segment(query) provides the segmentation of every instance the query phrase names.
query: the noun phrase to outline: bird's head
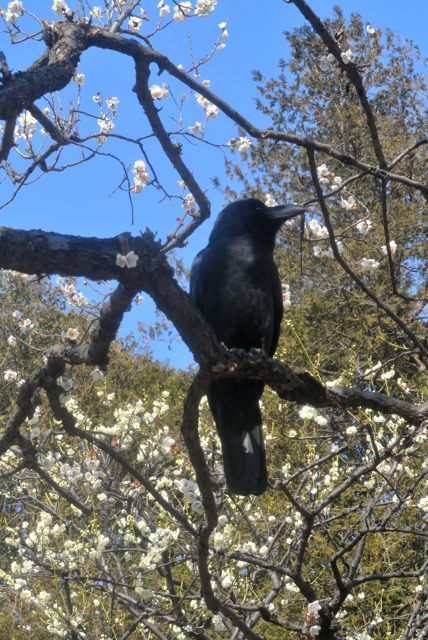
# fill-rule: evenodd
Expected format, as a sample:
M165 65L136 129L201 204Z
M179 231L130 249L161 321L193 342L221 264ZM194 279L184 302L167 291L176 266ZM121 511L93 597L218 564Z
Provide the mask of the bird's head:
M268 206L258 199L252 198L240 200L230 204L222 210L217 219L210 237L210 241L214 241L218 239L230 236L237 236L250 234L255 237L261 240L265 239L270 244L274 242L276 234L279 229L284 222L297 216L304 213L305 209L297 205L286 205Z

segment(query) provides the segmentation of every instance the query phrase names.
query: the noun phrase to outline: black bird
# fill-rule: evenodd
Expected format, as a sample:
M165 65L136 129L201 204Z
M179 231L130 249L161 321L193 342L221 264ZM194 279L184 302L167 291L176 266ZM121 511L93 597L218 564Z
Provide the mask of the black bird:
M252 198L231 203L219 214L206 247L196 257L192 265L190 279L190 294L196 306L213 329L218 339L229 348L261 349L272 357L277 347L283 310L281 282L273 256L276 233L285 221L305 212L303 208L293 205L268 207L261 201ZM263 493L267 487L267 470L259 401L265 384L257 380L220 380L211 381L207 396L222 445L225 475L231 493L243 495Z

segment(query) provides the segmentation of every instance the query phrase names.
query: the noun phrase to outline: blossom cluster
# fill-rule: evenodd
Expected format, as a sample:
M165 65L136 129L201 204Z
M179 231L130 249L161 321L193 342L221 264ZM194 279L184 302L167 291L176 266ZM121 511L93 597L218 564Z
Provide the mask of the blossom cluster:
M197 566L194 555L194 541L139 483L122 474L115 477L101 452L84 447L79 451L71 440L59 433L55 435L61 450L40 456L40 464L60 486L92 504L95 511L91 517L74 516L75 508L52 510L59 498L49 490L49 508L35 513L24 504L37 488L23 482L19 515L7 526L6 543L15 555L6 573L1 576L22 604L42 609L52 636L64 637L69 624L86 623L91 610L77 605L75 615L64 609L56 599L58 574L73 572L91 582L91 575L99 576L93 603L97 609L108 596L108 587L104 585L104 575L110 580L126 575L128 596L149 604L152 610L162 617L168 592L160 588L156 578L167 562L171 571L178 570L185 593L190 587L191 598L183 599L183 610L189 630L203 623L219 633L226 629L223 614L212 615L191 585L197 583ZM66 406L75 415L78 425L105 438L121 450L136 448L138 468L164 499L196 524L200 523L203 507L198 485L191 477L187 458L176 436L165 423L170 407L167 391L150 404L140 400L108 410L115 400L114 395L100 388L99 397L107 410L103 424L87 415L74 399L66 400ZM281 506L281 512L267 511L261 501L246 500L238 505L216 490L219 512L218 524L210 538L210 565L214 592L227 598L231 591L248 606L253 607L260 601L259 587L252 580L253 566L250 560L275 562L278 554L295 548L305 526L302 516L288 503ZM303 605L298 586L289 577L285 577L279 597L267 605L272 614L301 606L303 630L309 637L317 637L321 629L321 603L317 600ZM341 483L346 472L346 460L336 455L328 461L328 472L314 464L321 453L314 449L311 472L300 489L305 500L322 499ZM315 424L318 430L329 422L318 410L306 405L299 410L300 417ZM70 596L76 604L81 602L86 593L82 580L70 585ZM205 403L202 408L201 443L207 452L213 436L206 432ZM283 476L286 481L299 469L293 454L284 465ZM385 463L380 470L390 478L395 471L394 462ZM420 496L413 506L420 511L428 508L426 500ZM399 429L397 420L383 422L382 429ZM176 638L181 636L181 628L172 622L170 627ZM360 484L367 491L376 491L375 475L373 483ZM242 559L228 559L229 552L243 555ZM47 579L44 572L46 565L55 573ZM15 464L12 453L7 458L8 464ZM118 499L121 507L114 512Z
M52 9L57 15L61 16L69 12L71 10L70 9L64 0L53 0Z
M345 211L349 212L356 211L358 207L357 199L351 194L347 193L342 177L336 175L325 163L317 166L317 175L320 183L332 190L332 193L340 189L342 193L338 203L339 207ZM328 236L328 232L325 226L320 224L317 220L313 219L306 223L305 229L308 237L314 239L326 239ZM368 236L372 230L373 224L369 213L363 218L358 220L353 225L360 236ZM360 269L364 272L369 273L377 270L380 265L380 261L373 258L362 257L359 262ZM333 258L334 255L331 247L325 248L319 245L313 245L313 253L315 257L324 257ZM394 256L399 245L392 239L389 243L390 254ZM343 245L341 241L336 241L337 247L340 253L343 251ZM386 245L382 245L381 251L384 255L388 254Z
M13 0L8 3L7 9L4 13L5 20L14 24L16 23L19 18L24 14L24 8L23 3L19 0Z
M229 140L227 144L230 149L239 151L244 160L247 156L247 152L252 145L251 141L245 136L240 137Z
M175 4L174 9L173 19L178 22L181 22L191 15L195 15L202 18L207 16L214 11L218 0L197 0L195 7L193 8L192 4L189 0L180 1ZM163 1L158 6L162 9L164 5Z
M206 98L200 94L196 94L196 100L199 105L204 109L206 119L207 118L214 118L218 115L219 111L218 107L212 103Z
M66 278L58 277L56 281L62 293L69 304L78 308L83 309L88 307L89 303L88 298L78 290L75 278Z
M134 184L131 188L133 193L140 193L143 189L150 181L150 176L146 169L146 163L140 159L135 161L133 167L133 172Z
M164 83L161 85L152 85L149 90L153 99L157 100L166 99L169 95L169 88L168 84Z

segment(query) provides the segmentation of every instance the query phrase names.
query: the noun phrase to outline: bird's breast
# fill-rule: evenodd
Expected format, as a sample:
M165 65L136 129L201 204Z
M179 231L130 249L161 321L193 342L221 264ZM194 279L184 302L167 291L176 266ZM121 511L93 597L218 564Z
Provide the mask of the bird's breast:
M244 239L238 239L233 242L228 242L214 248L212 255L207 254L204 282L204 314L219 338L228 346L248 349L254 347L269 351L274 321L274 281L278 276L272 253L259 246Z

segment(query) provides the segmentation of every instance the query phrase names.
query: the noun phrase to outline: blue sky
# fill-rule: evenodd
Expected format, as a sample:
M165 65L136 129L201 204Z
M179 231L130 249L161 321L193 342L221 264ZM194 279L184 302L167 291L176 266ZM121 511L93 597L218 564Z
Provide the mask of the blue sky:
M36 228L80 235L106 237L129 231L135 234L149 226L163 238L174 227L175 219L183 212L179 201L159 202L160 194L153 189L146 189L135 198L135 224L131 225L131 214L126 194L115 190L122 178L122 169L117 162L109 158L99 158L94 161L57 173L50 174L23 190L10 206L0 211L2 225L25 229ZM257 69L269 76L275 76L278 59L287 57L287 44L281 33L305 22L295 7L280 0L265 0L264 4L251 0L219 0L215 13L203 19L195 19L174 25L160 34L153 42L153 46L168 54L174 62L188 66L190 61L187 34L191 33L193 53L196 58L208 52L219 34L218 22L228 21L229 38L225 49L217 53L211 63L201 69L201 79L210 79L212 89L259 126L268 124L254 107L255 88L251 80L251 71ZM87 77L82 90L82 108L96 115L98 110L90 98L99 90L104 97L117 96L120 101L115 131L133 137L150 133L132 89L134 80L132 62L114 53L90 50L83 55L79 69ZM331 15L333 4L340 4L346 16L355 11L376 28L388 27L404 38L412 38L427 55L426 28L428 21L428 3L424 0L410 0L405 3L394 0L347 0L335 3L328 0L311 0L310 5L323 18ZM212 187L211 177L223 175L223 156L220 151L202 146L185 146L183 157L211 199L214 214L223 206L223 196ZM6 54L9 65L14 71L25 68L43 49L43 43L35 44L30 41L18 46L10 46L7 34L0 34L0 47ZM177 176L164 159L157 142L149 141L146 147L164 185L171 191L177 192ZM187 366L192 360L184 346L175 340L170 351L166 342L153 345L154 357L168 360L175 366ZM214 121L209 123L208 138L216 143L224 143L236 134L236 129L221 115ZM153 305L146 300L128 314L123 329L123 335L135 330L138 321L150 322L153 317ZM189 245L181 253L188 267L193 257L206 242L212 224L209 220L190 240ZM142 155L131 144L106 144L104 150L117 154L129 166ZM45 19L57 19L51 10L52 0L24 0L24 6ZM203 113L188 90L188 99L185 105L185 122L192 125L196 119L202 120ZM162 117L167 128L174 131L176 111L170 98L163 106ZM151 29L157 18L156 0L149 0L143 3L151 20L143 26ZM185 92L164 74L158 78L154 73L152 83L169 82L177 99ZM66 107L70 98L76 96L76 85L64 92L63 102ZM3 182L1 203L8 190ZM92 131L97 131L96 120L91 120ZM8 3L2 0L0 6L5 8ZM67 152L66 158L72 159L71 153ZM73 8L74 1L67 2Z

